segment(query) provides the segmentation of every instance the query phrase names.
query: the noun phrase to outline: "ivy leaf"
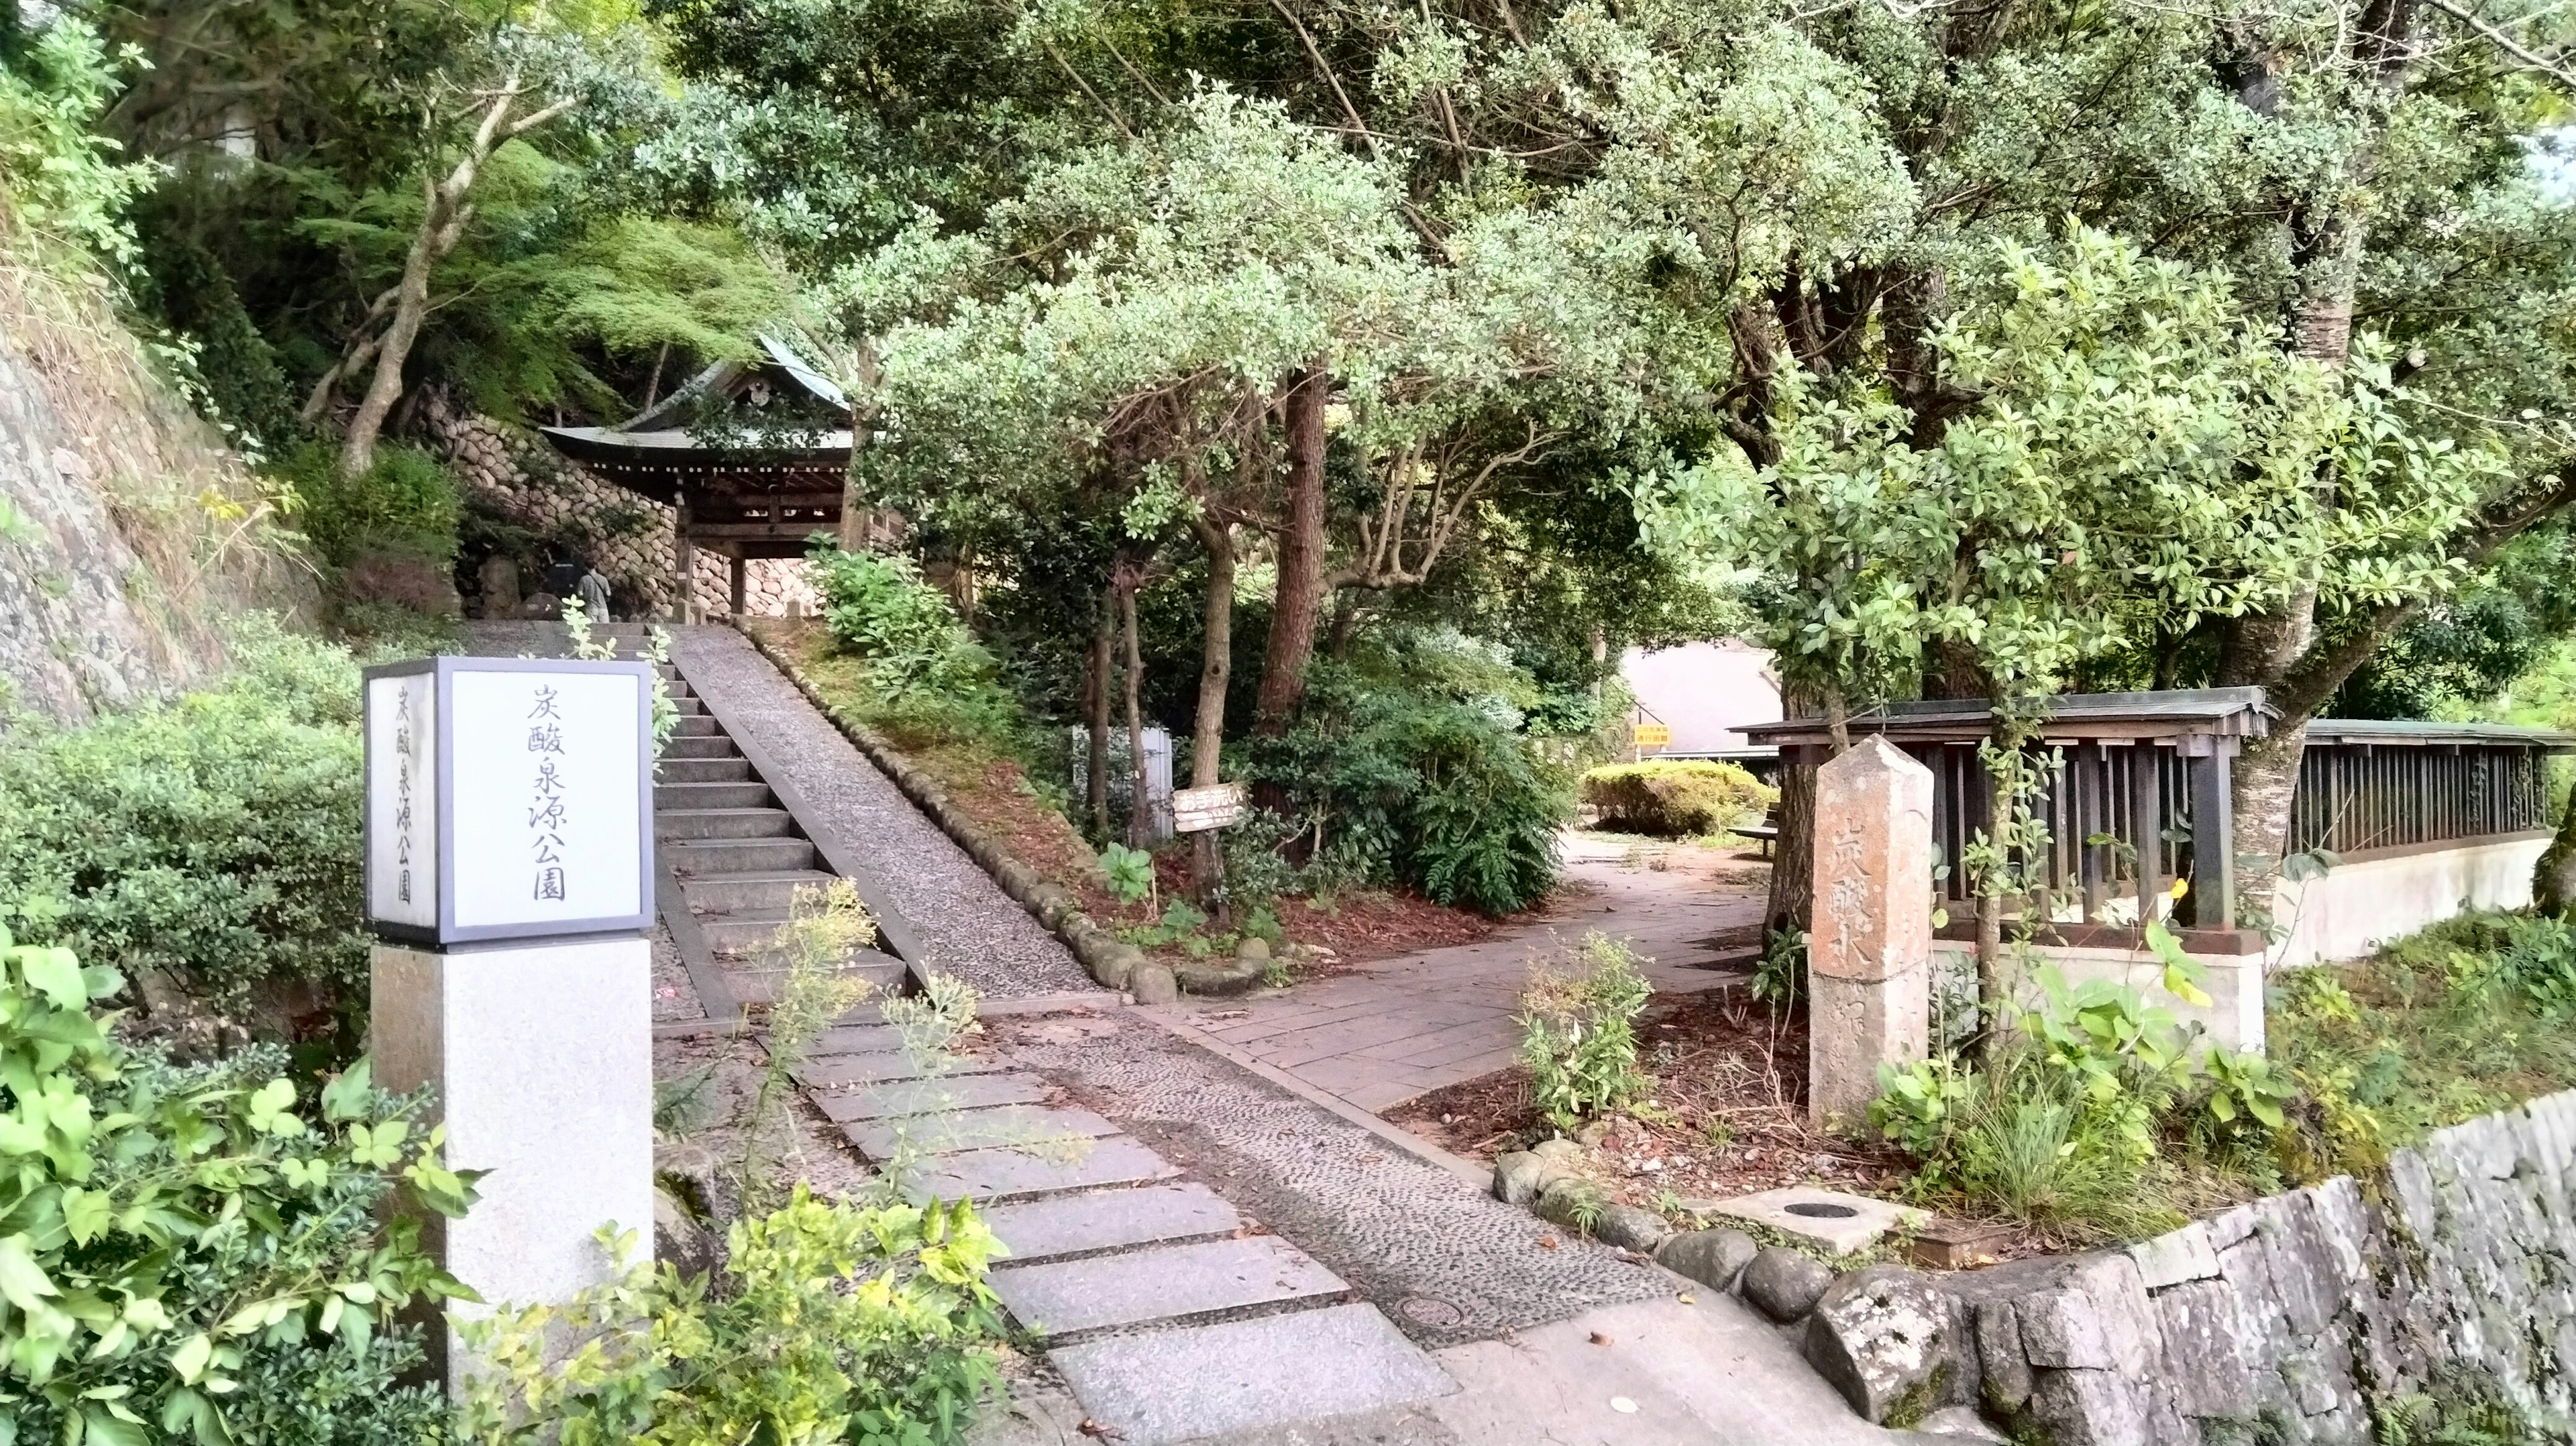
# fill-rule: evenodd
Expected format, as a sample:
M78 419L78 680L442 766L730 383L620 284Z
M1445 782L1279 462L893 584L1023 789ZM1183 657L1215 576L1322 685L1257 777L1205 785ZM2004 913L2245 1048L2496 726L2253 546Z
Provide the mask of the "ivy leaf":
M368 1112L372 1094L371 1059L363 1056L327 1084L321 1092L321 1101L326 1121L340 1123L363 1118Z
M184 1385L194 1386L201 1379L212 1359L214 1344L210 1335L200 1332L192 1336L173 1353L170 1364Z
M69 1010L83 1008L89 1000L88 986L75 956L70 949L27 947L17 951L22 974L28 986L41 992L58 1008Z
M60 1295L58 1290L35 1259L32 1239L21 1233L0 1239L0 1298L31 1314L46 1308L45 1298Z
M290 1112L297 1096L293 1082L281 1078L264 1085L250 1097L247 1107L247 1121L254 1130L274 1136L289 1137L304 1133L304 1123Z
M86 1246L113 1227L114 1216L112 1200L104 1190L87 1190L74 1186L63 1189L61 1201L64 1226L76 1244Z

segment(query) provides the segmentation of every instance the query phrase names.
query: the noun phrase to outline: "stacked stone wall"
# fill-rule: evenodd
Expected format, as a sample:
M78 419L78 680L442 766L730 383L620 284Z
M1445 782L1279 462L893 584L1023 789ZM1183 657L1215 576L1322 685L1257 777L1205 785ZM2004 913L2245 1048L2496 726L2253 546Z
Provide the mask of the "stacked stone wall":
M2446 1129L2393 1157L2384 1190L2367 1196L2351 1177L2264 1199L2118 1252L2020 1262L1939 1281L1956 1306L1954 1398L1975 1401L1990 1416L2060 1446L2182 1446L2236 1440L2369 1446L2374 1408L2418 1392L2493 1391L2541 1420L2568 1419L2576 1404L2576 1091Z
M486 416L461 414L434 404L424 410L425 421L468 497L501 519L559 545L600 570L623 597L638 599L657 616L668 616L676 567L676 509L619 487L556 454L538 438ZM745 611L758 616L808 615L820 609L802 559L754 559L747 564ZM694 600L702 616L725 612L730 600L729 559L701 549L696 558Z

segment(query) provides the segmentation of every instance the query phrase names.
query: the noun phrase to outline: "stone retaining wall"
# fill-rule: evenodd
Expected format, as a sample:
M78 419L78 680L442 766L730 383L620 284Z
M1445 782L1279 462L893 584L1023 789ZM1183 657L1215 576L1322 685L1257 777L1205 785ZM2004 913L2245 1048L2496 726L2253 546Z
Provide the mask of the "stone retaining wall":
M1954 1398L1974 1399L1992 1417L2062 1446L2185 1446L2230 1440L2369 1446L2374 1404L2472 1379L2547 1419L2576 1407L2576 1099L2570 1091L2445 1130L2393 1157L2383 1199L2368 1198L2350 1177L2258 1201L2120 1252L2019 1262L1938 1281L1957 1306Z
M676 570L675 509L619 487L562 458L531 435L485 416L457 414L435 401L424 409L424 420L466 493L512 524L559 543L598 567L624 596L643 599L646 608L666 617ZM747 564L745 612L757 616L792 616L818 613L820 602L801 559L754 559ZM694 599L702 617L725 615L730 601L728 558L702 549L696 556Z

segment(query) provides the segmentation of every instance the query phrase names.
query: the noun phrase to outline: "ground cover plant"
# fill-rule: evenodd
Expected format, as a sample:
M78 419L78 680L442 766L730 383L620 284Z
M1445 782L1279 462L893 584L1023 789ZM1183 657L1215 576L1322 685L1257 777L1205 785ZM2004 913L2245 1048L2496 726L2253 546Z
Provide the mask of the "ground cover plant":
M185 1443L277 1442L289 1446L389 1445L425 1439L446 1411L435 1388L402 1384L422 1359L416 1328L395 1321L416 1300L434 1304L462 1291L419 1245L421 1213L461 1214L472 1201L469 1185L439 1162L440 1132L417 1124L425 1101L372 1089L363 1059L310 1096L298 1089L273 1045L186 1067L118 1041L106 1004L124 981L57 946L20 945L0 927L0 1146L17 1162L0 1186L0 1442Z
M2576 928L2560 918L2478 911L2386 946L2369 960L2290 971L2276 979L2270 1025L2273 1057L2300 1086L2281 1145L2285 1164L2304 1178L2347 1171L2365 1175L2384 1163L2387 1151L2415 1143L2431 1131L2576 1084Z

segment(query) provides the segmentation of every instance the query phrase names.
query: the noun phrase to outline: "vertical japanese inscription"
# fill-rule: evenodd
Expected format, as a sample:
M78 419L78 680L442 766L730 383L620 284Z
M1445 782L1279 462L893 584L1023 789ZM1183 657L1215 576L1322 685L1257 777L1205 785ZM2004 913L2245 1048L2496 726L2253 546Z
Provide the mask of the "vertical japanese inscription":
M528 813L528 825L533 856L532 900L559 903L566 899L563 832L566 824L565 786L560 767L563 752L558 690L549 684L537 687L528 717L527 752L539 755Z
M394 726L395 812L395 900L407 905L413 902L414 788L417 754L417 742L410 688L398 688Z
M1869 873L1861 816L1848 812L1840 817L1830 842L1825 877L1830 879L1826 908L1835 925L1831 941L1837 975L1849 977L1859 973L1858 966L1878 951L1870 905L1876 887Z

